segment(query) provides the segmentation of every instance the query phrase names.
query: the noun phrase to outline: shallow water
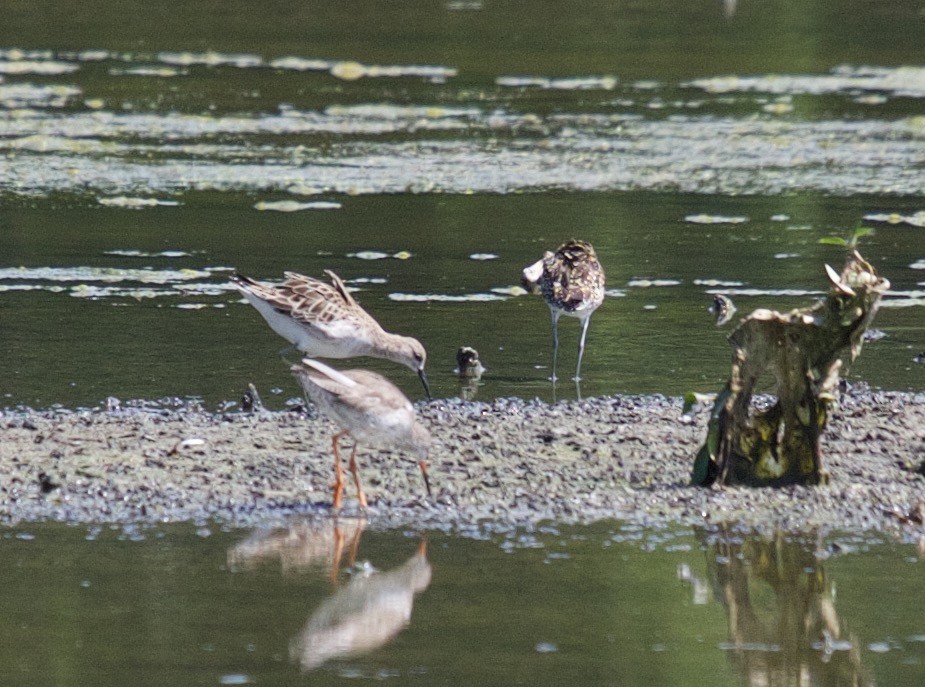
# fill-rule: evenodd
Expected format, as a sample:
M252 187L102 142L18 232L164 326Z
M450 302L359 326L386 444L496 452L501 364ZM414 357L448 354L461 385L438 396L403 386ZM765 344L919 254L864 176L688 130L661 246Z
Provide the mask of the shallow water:
M200 397L210 408L235 402L250 381L277 408L299 393L277 351L284 345L226 285L231 268L271 280L288 268L316 275L333 268L359 290L358 299L390 329L418 336L430 350L430 376L437 395L543 397L715 390L725 376L729 351L706 311L716 290L732 296L742 314L757 306L803 306L825 288L823 262L840 264L840 251L815 242L866 223L879 229L862 248L895 286L876 324L887 336L871 344L849 377L890 389L925 389L922 367L911 361L922 350L922 219L925 79L917 4L814 3L798 12L784 2L570 4L454 2L433 5L313 3L310 12L282 2L191 7L178 1L126 10L103 0L85 5L9 2L0 36L0 344L8 354L0 380L0 406L92 406L116 398ZM551 351L548 313L539 299L516 295L521 268L572 235L594 242L608 274L609 298L592 320L582 386L547 384ZM460 345L476 346L488 371L479 387L462 390L452 371ZM577 324L562 322L562 371L574 365ZM386 363L359 362L388 374L417 398L415 378Z
M515 396L553 398L548 377L552 334L547 310L539 298L512 295L521 268L562 237L578 233L595 244L609 277L610 296L592 319L583 371L583 395L716 391L728 369L727 327L716 328L707 309L715 292L727 293L743 314L756 307L792 308L809 303L826 288L823 263L839 264L841 251L815 242L876 208L912 213L915 202L864 198L774 197L724 198L638 193L451 196L367 196L344 198L342 209L315 214L256 212L238 196L210 196L180 208L7 208L4 238L9 267L0 269L4 321L0 336L4 349L16 353L4 371L2 405L97 405L110 395L124 399L200 395L210 408L237 397L253 381L271 408L299 393L278 353L286 345L227 284L231 266L269 280L294 267L313 275L332 268L358 289L357 298L390 330L416 334L429 349L429 375L437 396L454 396L462 389L453 372L457 346L476 346L487 369L475 397ZM867 254L894 285L874 325L887 336L869 344L849 375L889 389L922 389L925 369L911 360L922 348L922 273L915 261L925 257L925 234L911 226L885 225L865 241ZM579 324L567 318L560 323L562 370L573 370ZM421 392L413 374L383 362L354 361L388 374L416 398ZM749 217L745 223L704 224L684 219L706 211L726 218ZM574 397L576 389L570 382L558 385L558 398ZM385 236L382 227L400 227L403 233Z
M434 532L364 531L361 522L323 520L252 532L205 523L134 529L33 524L2 532L0 675L10 684L340 684L349 679L386 679L395 684L445 683L450 684L703 684L788 683L801 675L811 684L919 684L925 676L925 627L917 600L923 594L921 550L886 538L840 534L755 536L735 531L647 530L608 522L585 528L485 529L461 536Z

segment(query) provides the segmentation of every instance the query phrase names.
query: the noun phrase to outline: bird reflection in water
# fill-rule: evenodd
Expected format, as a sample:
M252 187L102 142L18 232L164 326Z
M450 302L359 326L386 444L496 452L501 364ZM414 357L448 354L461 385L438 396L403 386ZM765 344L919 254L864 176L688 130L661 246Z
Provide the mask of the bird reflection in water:
M366 520L337 518L333 520L310 520L272 529L258 530L245 540L229 550L227 557L230 570L251 569L267 561L278 559L283 573L297 573L312 567L324 567L329 569L332 582L336 582L340 562L346 549L348 553L348 562L352 565L355 561L361 535L366 526Z
M283 573L297 573L312 567L327 567L335 592L321 603L308 619L303 629L290 643L290 658L306 671L316 669L330 660L365 654L385 645L410 623L414 597L430 585L432 571L426 556L426 542L422 540L415 554L403 564L391 570L379 571L370 565L355 565L361 535L366 525L365 519L308 520L285 527L258 531L228 551L227 559L231 570L251 569L269 561L279 560ZM352 570L351 580L342 586L338 584L338 572L345 553Z
M416 553L401 566L385 572L366 571L355 574L350 581L322 603L309 618L301 633L290 642L290 659L299 662L303 670L312 670L332 659L360 655L374 650L388 643L409 624L415 595L427 588L431 580L431 567L426 557L426 543L422 541Z

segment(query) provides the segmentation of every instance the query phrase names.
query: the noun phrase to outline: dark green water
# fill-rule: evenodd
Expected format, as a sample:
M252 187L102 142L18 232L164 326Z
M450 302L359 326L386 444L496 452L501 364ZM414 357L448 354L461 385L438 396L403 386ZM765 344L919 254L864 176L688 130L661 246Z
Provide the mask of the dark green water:
M921 52L923 20L919 3L653 2L504 3L450 0L445 3L112 3L6 2L0 33L0 320L0 406L95 406L111 395L121 398L200 397L210 407L236 400L251 381L274 408L298 393L277 353L284 343L225 286L231 267L270 280L289 268L318 276L327 267L356 282L361 302L388 328L420 337L430 352L430 376L438 396L457 395L454 352L461 345L476 346L488 371L477 398L513 395L549 399L550 318L540 299L510 295L522 267L573 235L593 242L602 258L612 295L592 320L581 394L712 391L727 373L726 332L714 328L706 311L713 290L731 293L741 313L767 306L785 309L805 304L826 287L823 263L841 264L840 251L815 242L865 223L878 229L862 248L895 287L876 323L888 336L869 346L849 377L890 389L925 389L924 370L911 359L924 348L921 314L925 237L920 227L863 218L892 212L922 223L925 73ZM562 370L574 366L578 323L562 322ZM388 374L418 397L415 378L391 365L361 361ZM290 213L258 208L277 201L329 204ZM748 221L703 225L684 220L701 214ZM557 388L557 398L575 397L569 382Z
M426 554L418 554L420 537L410 532L363 532L355 522L342 522L343 558L332 575L336 531L331 522L306 523L271 534L182 525L139 530L32 525L6 530L0 541L1 614L0 676L7 685L89 685L346 684L357 679L384 679L393 684L679 685L802 684L920 685L925 675L925 627L918 600L924 594L921 553L912 545L859 536L758 537L726 532L644 531L604 523L591 528L502 531L475 539L425 532Z

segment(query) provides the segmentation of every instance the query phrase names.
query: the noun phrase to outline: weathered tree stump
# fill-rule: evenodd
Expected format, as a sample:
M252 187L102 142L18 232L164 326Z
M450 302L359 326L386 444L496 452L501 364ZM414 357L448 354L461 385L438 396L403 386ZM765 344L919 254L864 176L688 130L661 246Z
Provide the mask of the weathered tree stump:
M826 264L826 270L832 285L826 298L812 307L796 309L786 314L766 309L755 310L728 337L734 351L730 379L716 399L709 419L707 439L696 456L691 483L705 486L716 482L726 485L780 486L790 484L820 484L829 481L823 465L819 442L832 404L842 365L841 355L848 348L852 362L860 353L864 333L878 309L881 296L889 287L889 281L876 275L875 270L856 250L852 250L840 275ZM758 380L769 373L773 380L776 402L768 409L756 410L751 400Z

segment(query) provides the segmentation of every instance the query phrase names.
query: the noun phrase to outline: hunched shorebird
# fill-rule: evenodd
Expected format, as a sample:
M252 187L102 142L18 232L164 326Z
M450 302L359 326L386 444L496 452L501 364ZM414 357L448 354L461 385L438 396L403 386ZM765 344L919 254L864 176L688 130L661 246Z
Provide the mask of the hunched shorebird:
M387 332L357 302L348 291L340 277L330 270L324 270L331 280L331 284L293 272L285 272L286 281L279 285L270 285L236 273L231 278L232 283L260 313L273 330L309 357L332 358L336 359L367 356L389 360L405 365L417 373L424 387L427 398L432 399L425 371L426 351L417 339Z
M575 381L580 381L580 369L590 317L604 300L605 275L591 243L574 239L561 244L555 252L546 251L543 258L523 270L522 284L532 292L541 294L550 309L553 327L553 354L552 381L557 381L556 372L558 345L558 319L562 315L580 318L582 326L575 377Z
M355 370L338 371L316 360L306 358L299 364L293 365L291 370L302 387L319 409L333 420L342 429L331 439L335 462L335 480L333 498L333 508L341 507L344 480L338 446L341 437L349 436L354 440L348 468L353 477L361 507L367 507L367 501L360 484L355 452L359 443L380 447L392 447L416 453L428 496L431 492L427 469L427 455L432 442L431 434L418 420L413 406L404 394L393 384L383 376L368 370Z

